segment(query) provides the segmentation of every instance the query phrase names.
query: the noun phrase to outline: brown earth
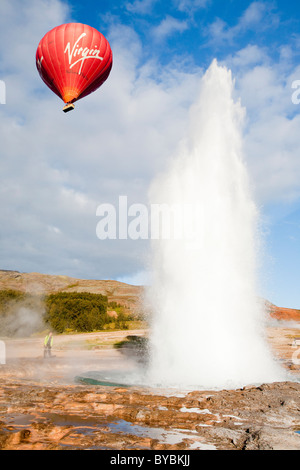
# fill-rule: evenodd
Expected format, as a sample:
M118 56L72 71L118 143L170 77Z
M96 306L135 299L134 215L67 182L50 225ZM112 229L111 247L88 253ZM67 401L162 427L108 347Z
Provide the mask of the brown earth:
M124 370L130 372L136 367L138 357L129 356L125 350L115 349L114 344L125 339L126 335L135 336L147 336L147 331L140 330L55 336L55 357L45 360L42 356L42 338L6 341L7 365L0 365L0 450L60 450L64 449L155 450L191 450L195 449L257 450L300 449L300 435L295 432L300 429L300 366L295 365L298 350L293 345L293 339L300 329L277 327L268 328L268 338L275 354L291 375L288 382L247 386L237 390L200 390L194 391L153 389L142 386L127 387L80 384L74 383L74 376L89 371Z
M116 343L125 340L127 336L147 336L147 330L105 332L55 336L55 358L43 359L43 338L6 340L6 365L0 365L0 450L40 449L45 450L77 449L154 450L230 449L235 450L290 449L300 450L300 436L296 431L300 429L300 348L293 340L300 335L298 325L286 324L281 320L299 321L299 311L279 308L267 302L271 318L276 320L276 326L269 326L267 330L269 342L277 359L290 374L287 382L249 386L236 390L211 390L195 391L151 389L141 385L128 387L79 384L74 381L75 376L90 371L120 371L130 372L141 366L140 350L136 353L128 348L115 349ZM113 281L81 280L65 276L53 276L36 273L19 273L15 271L0 271L0 289L16 289L24 292L45 294L59 291L100 293L136 312L140 311L144 288Z
M61 275L51 275L36 273L21 273L17 271L10 271L0 270L0 290L8 289L12 289L34 294L47 294L61 292L86 292L100 294L107 296L109 302L114 301L128 308L133 313L139 313L141 309L141 303L143 296L144 290L142 286L135 286L112 280L83 280Z
M295 321L300 322L300 310L278 307L272 304L271 303L270 310L269 309L271 318L273 318L277 320L291 321Z
M109 302L114 301L126 307L133 313L140 313L143 309L142 305L144 294L144 287L131 285L112 280L84 280L62 275L50 275L38 273L21 273L17 271L0 270L0 290L8 289L12 289L34 294L38 293L43 294L47 294L59 292L87 292L106 295ZM265 302L267 312L273 319L291 321L300 321L300 310L284 308L278 307L268 301Z

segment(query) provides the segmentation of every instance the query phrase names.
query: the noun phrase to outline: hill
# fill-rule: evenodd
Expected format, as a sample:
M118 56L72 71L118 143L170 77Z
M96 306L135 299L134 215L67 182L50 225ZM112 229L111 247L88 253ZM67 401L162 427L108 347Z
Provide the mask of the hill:
M17 271L0 270L0 290L11 289L33 294L48 294L60 292L86 292L100 294L107 296L109 302L115 302L127 308L134 314L143 311L142 304L144 292L144 287L131 285L117 281L111 280L84 280L62 275L51 275L36 273L21 273ZM272 318L277 320L292 321L300 321L300 310L281 307L276 306L270 302L266 301L266 308Z
M0 290L12 289L32 294L49 294L61 292L86 292L105 295L108 299L108 302L115 302L127 308L133 313L137 313L141 310L141 306L144 289L142 286L135 286L112 280L84 280L61 275L49 275L37 273L21 273L17 271L0 270Z
M295 321L300 322L300 310L288 308L278 307L275 305L268 302L268 308L271 318L278 320L289 321Z

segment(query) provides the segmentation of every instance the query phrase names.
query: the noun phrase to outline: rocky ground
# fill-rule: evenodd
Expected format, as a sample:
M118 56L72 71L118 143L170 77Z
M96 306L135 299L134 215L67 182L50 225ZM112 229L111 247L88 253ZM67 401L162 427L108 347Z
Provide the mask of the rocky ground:
M0 450L31 449L37 450L92 449L128 450L137 449L167 450L225 449L229 450L282 449L300 449L300 397L300 374L298 356L299 346L293 346L293 340L300 330L276 325L268 329L269 339L276 355L291 375L287 382L250 386L237 390L206 390L200 391L158 390L139 386L125 387L113 387L75 383L74 376L89 370L118 370L126 368L130 371L136 366L136 358L113 346L116 342L124 340L127 336L145 336L147 331L116 332L55 337L55 358L44 360L42 356L42 339L13 340L6 342L7 365L0 365Z

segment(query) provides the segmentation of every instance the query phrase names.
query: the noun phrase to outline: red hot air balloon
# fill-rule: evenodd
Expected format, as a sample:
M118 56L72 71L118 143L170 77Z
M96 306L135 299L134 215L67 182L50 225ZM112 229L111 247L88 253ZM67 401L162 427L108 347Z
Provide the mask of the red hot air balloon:
M93 27L78 23L68 23L54 28L43 37L38 46L36 54L36 63L38 71L42 79L50 89L62 99L67 104L63 109L66 113L74 108L74 102L84 97L93 92L100 87L109 76L112 66L112 52L109 44L105 37Z

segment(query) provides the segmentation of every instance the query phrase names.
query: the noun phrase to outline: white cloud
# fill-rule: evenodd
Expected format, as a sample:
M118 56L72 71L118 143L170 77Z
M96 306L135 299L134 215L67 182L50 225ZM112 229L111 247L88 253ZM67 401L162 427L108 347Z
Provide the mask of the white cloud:
M265 63L263 64L269 63L269 58L267 52L263 49L256 45L250 44L245 47L245 48L241 49L235 54L231 56L231 58L227 57L226 62L232 67L238 68L244 70L248 67L252 67L258 64Z
M206 8L210 3L211 5L211 0L173 0L174 3L178 10L184 12L189 12L187 13L193 12L199 9Z
M188 22L184 20L179 20L173 17L168 15L161 22L158 26L152 29L152 35L156 41L162 41L169 36L173 35L175 33L181 33L188 29Z
M219 18L215 18L217 19L207 27L207 34L211 43L216 43L231 42L241 35L250 30L259 31L261 32L278 24L279 20L279 16L273 12L273 4L268 2L254 1L247 8L240 17L234 26L229 26L226 22Z
M228 57L225 63L234 70L234 75L236 79L236 96L241 98L242 104L246 108L247 116L245 131L245 150L249 169L255 190L256 199L261 204L293 201L300 197L300 188L299 183L300 177L299 142L299 135L297 131L300 119L299 108L293 104L291 99L293 91L291 87L293 80L300 76L300 68L285 67L285 57L276 63L269 56L266 49L255 46L250 46L237 52L235 56Z
M151 275L149 272L145 271L140 271L132 275L121 277L117 279L119 282L123 282L127 284L133 285L140 286L150 285L151 281Z
M103 203L117 204L119 195L127 195L129 204L146 202L149 185L154 176L161 171L175 152L179 141L185 136L188 112L197 92L202 71L182 72L181 64L160 66L153 58L145 63L142 43L133 28L113 22L108 37L113 48L114 64L110 77L100 90L77 103L73 112L66 115L62 112L63 103L43 84L35 68L35 53L38 42L49 29L68 20L68 9L58 0L41 0L15 1L2 0L0 4L0 41L10 46L0 50L0 79L4 79L7 87L7 104L0 106L1 177L0 192L2 204L0 213L1 235L1 268L51 272L81 277L126 278L129 274L142 272L147 244L127 240L102 242L96 238L96 207ZM296 199L299 195L300 168L299 149L299 108L291 103L291 80L300 79L300 68L292 67L291 48L283 50L279 62L274 64L267 48L251 44L225 59L236 80L236 98L240 97L247 111L245 146L248 167L254 184L258 203ZM164 39L175 32L183 32L187 25L167 16L156 32L156 37ZM253 7L241 22L245 27L259 21L263 12ZM219 26L220 35L232 33L220 19Z
M65 21L68 15L68 9L66 5L58 0L31 0L27 2L22 2L19 0L1 0L0 5L0 37L1 43L7 46L1 48L0 55L0 62L5 72L9 74L13 73L17 71L22 71L23 80L27 80L33 77L35 72L32 66L32 58L35 54L36 49L39 41L47 31Z
M242 28L247 28L253 25L255 25L261 22L265 14L267 8L266 3L256 1L250 4L241 17L239 23L239 27Z
M131 28L116 24L112 24L109 36L114 55L114 63L110 77L100 90L75 104L75 111L67 114L62 113L63 103L42 82L35 67L35 53L38 42L49 29L68 20L67 11L58 1L52 1L51 17L47 20L49 1L39 0L38 12L29 15L22 0L15 0L13 10L6 1L1 4L1 41L7 34L10 39L9 54L2 52L1 58L7 86L7 104L0 107L1 177L0 191L2 203L0 218L2 241L0 248L2 268L59 273L81 277L112 278L142 269L146 243L114 241L102 242L96 238L96 207L102 203L117 203L119 195L127 194L129 203L145 203L149 183L154 175L161 170L177 144L178 138L184 132L186 112L198 85L199 75L191 75L167 67L162 72L154 61L141 64L142 46L137 35ZM30 11L36 6L36 0L25 2ZM17 32L22 31L22 47L20 48Z
M211 5L212 0L173 0L173 4L178 11L186 13L191 13L196 11L200 9L206 8L210 3ZM158 3L158 0L134 0L136 1L126 3L126 9L130 12L134 14L143 15L147 15L151 14L156 3Z
M150 14L155 3L157 3L157 0L136 0L132 2L128 2L126 5L126 9L130 12L136 14L143 15Z

